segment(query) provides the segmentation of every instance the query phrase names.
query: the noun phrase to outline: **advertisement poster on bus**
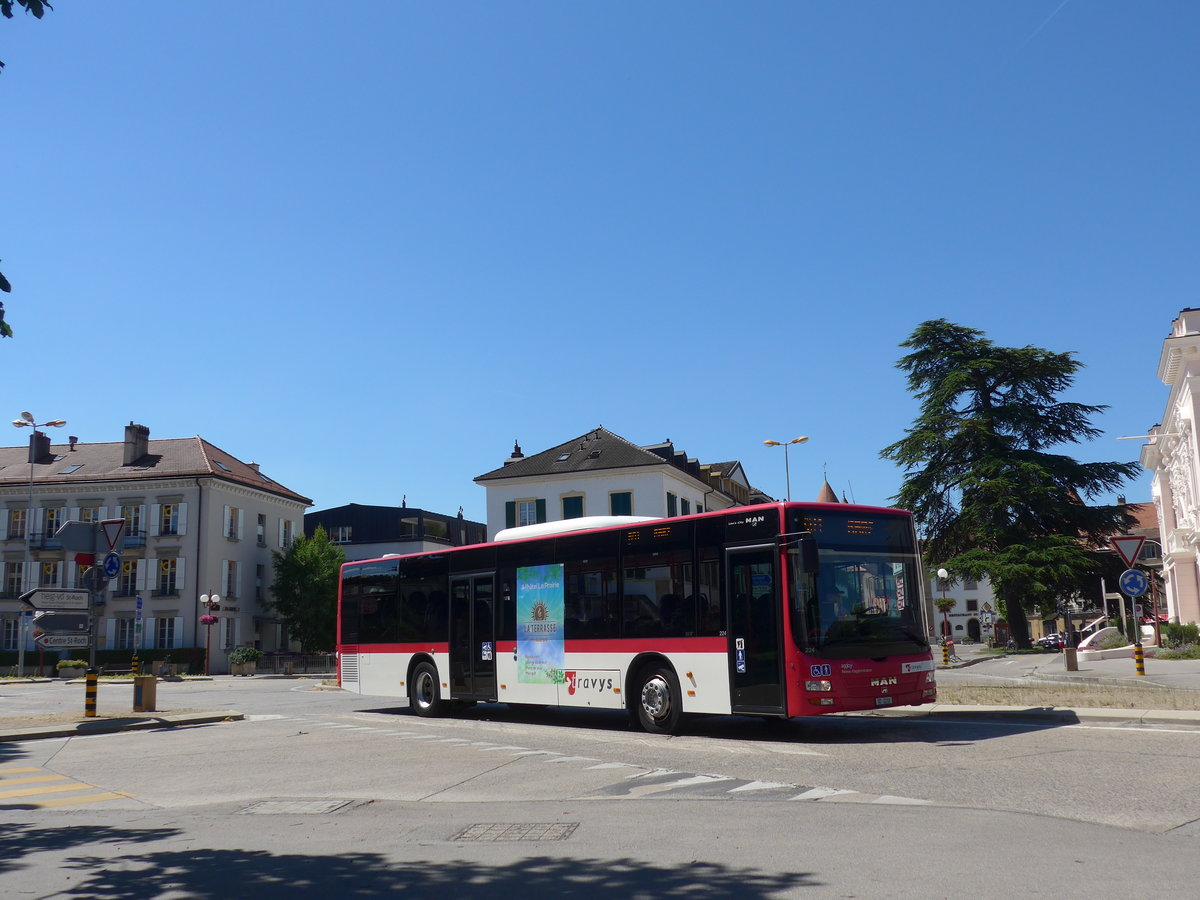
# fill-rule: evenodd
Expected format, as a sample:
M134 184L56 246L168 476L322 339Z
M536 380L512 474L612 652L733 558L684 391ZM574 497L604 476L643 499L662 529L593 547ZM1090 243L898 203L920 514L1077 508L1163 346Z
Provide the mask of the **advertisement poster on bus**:
M519 568L517 572L517 626L518 680L523 683L542 684L556 684L561 682L564 665L564 566L559 564Z

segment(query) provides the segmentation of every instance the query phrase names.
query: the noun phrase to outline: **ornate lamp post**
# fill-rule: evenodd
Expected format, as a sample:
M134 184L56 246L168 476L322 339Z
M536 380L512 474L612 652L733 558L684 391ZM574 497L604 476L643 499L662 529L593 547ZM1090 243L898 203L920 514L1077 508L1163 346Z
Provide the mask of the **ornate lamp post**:
M210 591L199 598L201 603L206 609L206 613L199 617L199 622L206 626L206 647L205 676L210 675L211 642L211 626L219 620L213 613L219 611L221 598L217 593Z
M941 600L937 602L937 606L943 613L944 618L943 631L943 637L948 638L951 632L948 617L948 610L953 607L955 602L946 598L946 594L947 582L950 574L946 568L938 568L937 575L940 581L940 585L942 596Z
M791 445L807 442L809 438L805 435L786 442L782 442L771 440L763 440L765 446L783 446L785 451L785 470L787 489L787 500L790 501L790 466L788 458L788 447Z
M25 587L34 588L38 586L38 580L33 578L32 565L32 547L34 535L34 480L35 442L31 440L29 459L29 500L26 512L26 543L24 561L22 565L22 593ZM61 427L67 424L66 420L55 419L42 423L37 423L33 414L28 411L22 411L19 418L11 421L12 426L19 428L30 427L35 435L40 433L37 429L45 427ZM25 624L27 618L24 609L19 614L18 643L18 672L23 675L26 631Z

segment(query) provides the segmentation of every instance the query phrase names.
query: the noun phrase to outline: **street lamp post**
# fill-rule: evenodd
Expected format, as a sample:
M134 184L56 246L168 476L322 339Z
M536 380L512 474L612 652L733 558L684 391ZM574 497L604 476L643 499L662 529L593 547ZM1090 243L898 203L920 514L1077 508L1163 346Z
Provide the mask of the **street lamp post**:
M218 620L212 613L220 610L221 597L217 593L211 592L202 594L199 599L201 604L206 608L206 613L200 617L200 622L206 626L206 649L205 676L210 675L211 637L211 626Z
M26 512L26 543L22 574L22 581L27 588L37 587L36 580L32 578L32 554L34 503L34 445L31 439L29 462L29 500ZM66 420L56 419L39 424L31 412L23 411L20 418L12 420L12 426L19 428L31 427L35 435L40 433L37 429L45 427L61 427L67 424ZM18 612L19 619L18 638L18 673L23 675L26 635L25 623L27 617L24 610Z
M790 464L788 458L788 448L790 445L804 443L810 439L806 436L802 436L786 442L782 442L771 440L763 440L765 446L783 446L785 453L785 471L787 490L787 500L790 501Z
M944 616L943 637L949 637L950 631L948 616L948 612L950 605L946 597L947 581L949 577L948 569L942 568L937 569L937 575L940 580L940 585L942 596L942 600L940 606Z

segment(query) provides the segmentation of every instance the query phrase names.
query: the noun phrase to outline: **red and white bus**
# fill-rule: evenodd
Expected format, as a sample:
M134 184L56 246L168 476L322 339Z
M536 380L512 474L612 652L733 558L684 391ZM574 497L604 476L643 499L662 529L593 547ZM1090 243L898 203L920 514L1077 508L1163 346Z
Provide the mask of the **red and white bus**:
M339 682L344 689L369 695L405 698L421 716L439 715L457 705L491 702L624 709L649 732L676 733L685 714L728 714L787 717L935 702L936 690L924 585L912 517L904 511L842 504L775 503L680 517L648 520L576 519L507 530L493 542L413 555L349 562L342 566L338 615Z

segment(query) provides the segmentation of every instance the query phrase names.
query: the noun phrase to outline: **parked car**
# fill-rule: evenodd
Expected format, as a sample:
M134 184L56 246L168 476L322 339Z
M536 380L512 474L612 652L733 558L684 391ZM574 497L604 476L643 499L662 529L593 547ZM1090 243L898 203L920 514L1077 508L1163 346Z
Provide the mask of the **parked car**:
M1065 645L1065 639L1063 635L1057 633L1053 633L1040 638L1036 642L1037 645L1044 648L1054 650L1061 650Z

